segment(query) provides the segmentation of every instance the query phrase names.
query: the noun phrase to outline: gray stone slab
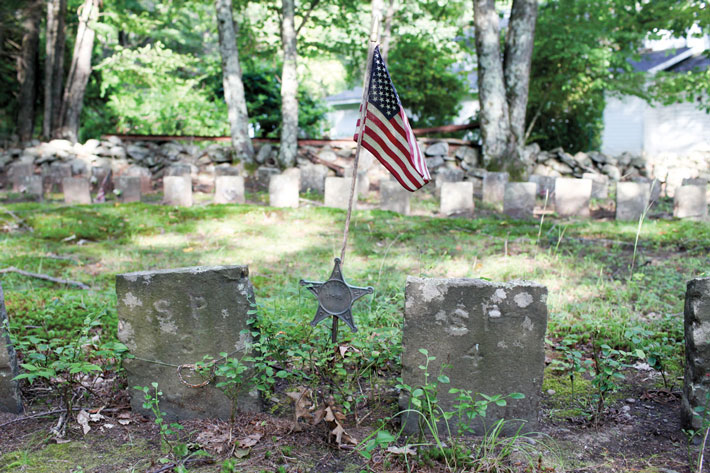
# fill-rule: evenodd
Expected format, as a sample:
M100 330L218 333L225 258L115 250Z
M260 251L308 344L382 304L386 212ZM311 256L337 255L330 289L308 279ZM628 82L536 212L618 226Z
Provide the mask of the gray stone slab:
M282 174L276 175L272 175L269 184L269 205L273 207L288 208L298 208L299 204L300 176L300 172L298 168L291 168L286 170Z
M698 430L702 427L702 417L693 415L695 409L699 407L707 407L710 390L710 330L710 278L697 278L688 282L685 298L684 320L685 350L684 386L681 407L681 418L682 428Z
M509 180L509 174L506 172L489 172L484 175L483 179L482 198L483 202L498 204L502 203L504 199L505 189L505 185Z
M301 170L301 192L307 192L312 191L323 195L325 188L325 180L328 175L328 168L321 164L310 164L300 168Z
M20 414L23 410L20 391L18 382L12 379L19 374L18 363L15 351L7 331L8 318L4 303L4 291L0 283L0 411Z
M382 180L380 183L380 209L392 211L405 215L410 215L410 203L411 193L408 191L397 182L386 181Z
M629 221L638 221L641 216L647 209L650 201L650 186L648 183L628 182L618 182L616 188L616 220Z
M18 190L26 195L32 199L38 200L42 200L44 193L43 184L43 180L42 176L38 175L31 175L19 178L19 186Z
M118 196L118 201L122 203L139 202L141 201L141 178L136 176L121 176L116 179L116 189L120 192Z
M708 216L708 204L706 186L692 185L684 185L676 188L674 199L674 208L673 213L674 217L683 219L706 220Z
M90 178L92 190L97 193L100 188L104 183L104 192L107 194L114 190L114 183L112 177L108 176L111 171L110 166L97 166L91 168L91 178Z
M261 189L268 190L271 177L280 174L280 170L278 168L262 166L256 170L255 179L256 177L256 181L255 181L257 188Z
M358 197L362 198L366 198L369 192L370 181L366 171L359 166L358 167L358 174L357 179L356 186ZM353 166L345 168L344 173L345 178L352 177L353 173Z
M682 185L685 179L691 179L697 177L697 170L689 167L675 167L670 169L669 170L666 179L666 186L665 188L667 197L675 197L675 190Z
M328 207L344 209L348 208L349 199L352 183L352 178L346 177L342 178L336 177L328 177L325 181L324 202L324 206ZM354 205L356 205L357 199L357 192L354 198Z
M536 193L537 187L536 183L530 182L518 182L510 183L506 183L504 198L504 213L507 215L517 219L527 219L532 218L536 200Z
M603 174L593 173L583 173L582 176L583 179L588 179L592 181L592 190L591 197L595 199L608 199L609 176Z
M64 197L65 204L91 204L90 187L89 179L80 177L65 177L62 181L62 190Z
M166 168L164 176L190 176L192 172L191 165L183 163L176 163L178 164L173 164Z
M435 193L440 196L441 188L444 182L459 182L463 181L464 176L464 172L462 169L458 169L447 167L441 167L437 172L434 179L435 181Z
M555 192L554 196L555 210L560 217L577 216L587 217L590 215L589 202L591 197L592 187L592 183L590 180L569 178L556 178L555 183Z
M152 173L148 168L140 166L135 165L129 167L124 171L122 175L127 176L133 176L141 178L141 194L144 195L153 192L152 183Z
M443 182L440 193L440 214L445 216L462 213L471 213L474 211L473 190L473 183L469 181L463 182Z
M164 195L163 200L166 205L189 207L193 206L192 185L191 177L189 176L167 176L163 178Z
M17 192L21 191L20 187L22 186L25 178L34 174L34 165L31 163L16 162L9 166L8 176L11 183L13 191Z
M247 266L215 266L140 272L116 275L117 310L119 321L118 336L136 358L124 361L129 386L147 386L156 381L163 394L160 406L169 419L210 418L229 419L231 403L215 386L214 381L202 388L191 388L182 383L177 374L176 366L202 361L205 354L217 359L222 351L239 358L250 353L249 346L252 339L248 322L253 316L249 313L255 301ZM238 408L244 411L255 411L261 409L257 391L252 390L239 395ZM143 394L130 389L132 410L148 415L142 406ZM191 382L195 385L200 381L192 377Z
M662 182L656 179L652 179L647 177L639 176L631 179L632 182L643 183L648 184L650 191L650 202L649 202L652 206L658 203L661 195L662 186Z
M244 178L240 176L230 175L221 175L216 177L215 182L214 204L223 204L234 203L243 204L246 202L245 197Z
M551 201L555 188L555 177L534 174L529 177L529 182L535 183L537 187L536 191L538 196L543 197L547 196L549 201Z
M448 392L451 387L489 395L523 393L526 398L519 400L509 400L506 407L489 406L485 419L478 418L470 424L478 434L483 433L483 422L488 427L501 418L512 421L508 430L517 428L521 423L511 420L516 419L526 422L522 430L534 430L537 425L545 359L544 342L547 324L547 288L534 282L520 281L496 283L475 279L428 279L409 277L406 282L403 336L402 377L405 384L415 387L424 383L424 372L418 367L426 361L419 350L423 348L436 359L429 364L429 375L435 380L442 364L452 365L444 372L450 379L450 384L441 386L438 399L444 411L453 410L455 395ZM406 428L410 431L416 429L416 422L406 420ZM403 396L399 405L405 409L408 405L408 399Z

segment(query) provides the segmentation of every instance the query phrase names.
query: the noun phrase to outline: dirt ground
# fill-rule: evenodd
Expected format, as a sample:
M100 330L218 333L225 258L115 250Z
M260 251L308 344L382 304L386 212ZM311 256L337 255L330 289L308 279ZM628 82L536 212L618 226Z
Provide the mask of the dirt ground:
M531 436L530 444L539 444L541 463L533 471L613 473L617 472L680 473L695 471L690 462L697 459L697 445L690 450L688 436L680 429L680 388L659 389L657 380L650 371L627 370L626 390L617 394L602 418L595 423L580 416L567 416L558 407L557 393L548 388L544 393L539 434ZM38 418L0 413L0 472L92 472L96 473L173 471L171 462L159 463L166 455L161 452L159 431L153 420L130 412L125 391L120 391L105 402L98 421L89 423L91 429L85 436L76 420L70 422L65 443L57 443L48 432L57 422L58 414ZM238 471L271 472L383 472L408 471L402 456L379 451L368 461L352 447L345 449L328 442L328 429L322 424L314 426L302 421L294 425L291 408L290 404L281 415L255 414L239 416L231 430L228 423L216 420L184 421L182 435L192 449L204 448L212 456L191 458L186 464L190 471L230 471L220 469L225 458L234 458ZM396 394L391 393L380 398L384 405L362 407L372 412L359 427L355 424L353 415L343 421L346 431L357 439L363 440L374 430L379 415L386 415L386 402L396 402ZM410 457L410 471L445 471L443 463L418 463ZM525 465L513 461L508 464L512 471L527 471ZM32 409L38 413L50 410L47 406ZM481 439L467 439L472 446Z

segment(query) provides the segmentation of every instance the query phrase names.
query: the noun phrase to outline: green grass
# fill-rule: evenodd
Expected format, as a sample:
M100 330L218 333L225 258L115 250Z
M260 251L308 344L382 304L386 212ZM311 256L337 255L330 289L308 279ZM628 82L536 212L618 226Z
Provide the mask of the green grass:
M2 277L12 332L18 337L39 333L50 336L76 332L86 315L92 314L101 321L103 340L116 339L115 274L126 272L200 265L247 264L255 288L259 322L271 358L292 368L291 383L317 383L312 375L325 372L338 382L337 399L343 403L363 379L373 384L399 376L405 281L407 276L485 278L495 281L534 280L548 287L548 339L559 340L570 334L579 335L579 348L585 350L593 333L596 341L623 350L648 349L654 340L662 344L670 380L681 374L684 293L688 279L708 275L710 236L707 223L648 220L643 224L633 275L630 270L637 224L597 221L558 221L547 217L541 228L538 221L517 221L498 215L476 218L407 217L378 210L354 212L344 270L350 284L375 286L375 293L356 302L353 315L360 329L355 335L345 328L340 331L341 344L355 347L331 374L321 363L329 348L329 324L309 327L316 308L314 297L298 285L299 279L322 280L329 275L335 257L340 255L345 211L326 208L277 209L253 205L211 205L183 209L139 203L124 205L110 204L70 207L49 203L19 203L0 206L0 228L12 228L0 237L0 268L11 266L87 283L93 289L84 291L10 273ZM544 389L555 389L551 409L559 419L582 413L574 402L564 374L547 373ZM413 202L413 209L432 210L434 200L425 196ZM629 334L641 327L651 334L636 342ZM579 390L590 389L588 381L579 380ZM26 224L17 228L16 216Z

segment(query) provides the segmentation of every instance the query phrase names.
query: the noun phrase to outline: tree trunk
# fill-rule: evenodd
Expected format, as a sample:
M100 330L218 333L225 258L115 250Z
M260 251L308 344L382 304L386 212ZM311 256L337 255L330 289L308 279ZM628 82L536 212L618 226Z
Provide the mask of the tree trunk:
M43 133L44 140L50 139L56 131L59 121L62 97L62 92L64 68L65 26L66 11L67 7L66 0L49 0L47 4L46 51L44 85L44 110Z
M232 146L239 160L252 163L254 156L254 149L248 133L248 116L237 45L237 25L234 24L232 10L232 0L216 0L215 4L219 37L219 44L222 61L224 96L227 104Z
M18 100L19 109L17 119L17 130L20 140L24 142L31 139L34 126L36 100L37 96L38 56L39 32L42 10L41 2L36 1L29 4L24 13L24 18L22 23L23 33L21 53L18 59L18 77L20 85L20 90Z
M99 9L99 0L85 0L79 11L80 16L76 42L63 96L60 117L60 126L58 132L60 137L76 142L78 137L79 123L86 88L92 68L91 59L95 33L90 24L98 19Z
M484 162L491 170L501 170L506 168L512 152L509 116L500 50L499 29L499 23L494 0L474 0L474 15L475 37L478 62L478 79L480 110L480 124L483 143Z
M387 63L388 55L391 43L391 37L392 23L394 15L397 9L396 0L389 0L388 8L384 17L384 26L383 31L381 35L381 41L380 52L384 62Z
M537 11L537 0L514 0L506 40L504 63L504 71L510 122L510 130L516 150L516 158L522 157L522 151L525 145L525 119L529 88L529 84Z
M294 0L282 0L282 22L281 33L283 49L283 70L281 80L282 116L281 141L279 153L279 164L284 167L290 167L295 164L297 153L298 123L298 112L297 91L298 87L297 66L297 41L294 23Z

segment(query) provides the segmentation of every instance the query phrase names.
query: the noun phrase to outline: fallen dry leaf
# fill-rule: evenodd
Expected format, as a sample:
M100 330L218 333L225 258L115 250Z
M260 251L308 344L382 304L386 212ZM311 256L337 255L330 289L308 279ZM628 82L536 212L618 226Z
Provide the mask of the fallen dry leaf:
M208 429L199 434L196 439L196 443L202 447L212 451L218 454L222 454L228 447L231 439L230 432L221 432L218 430L212 429Z
M302 417L310 420L312 417L310 410L312 403L310 402L311 394L311 390L304 387L299 387L297 391L286 392L287 396L294 400L295 410L295 421L297 422Z
M262 437L262 435L258 433L254 433L240 440L239 441L239 446L242 448L248 448L253 446L257 444Z
M325 410L322 406L320 408L313 412L313 414L312 425L316 425L318 424L324 419L325 415Z
M248 456L250 452L250 449L246 449L239 448L235 449L234 454L235 457L240 459L244 458Z
M82 428L84 436L85 435L92 429L89 425L90 417L88 413L84 410L81 410L77 416L77 422Z
M130 424L131 422L131 420L127 419L119 419L118 422L121 425L125 426Z
M387 452L399 455L414 455L416 454L416 450L412 447L409 445L407 445L403 447L388 447L386 450Z
M334 429L329 433L333 436L335 436L335 440L338 446L342 446L348 444L357 445L357 441L350 435L349 435L339 423L337 423Z

